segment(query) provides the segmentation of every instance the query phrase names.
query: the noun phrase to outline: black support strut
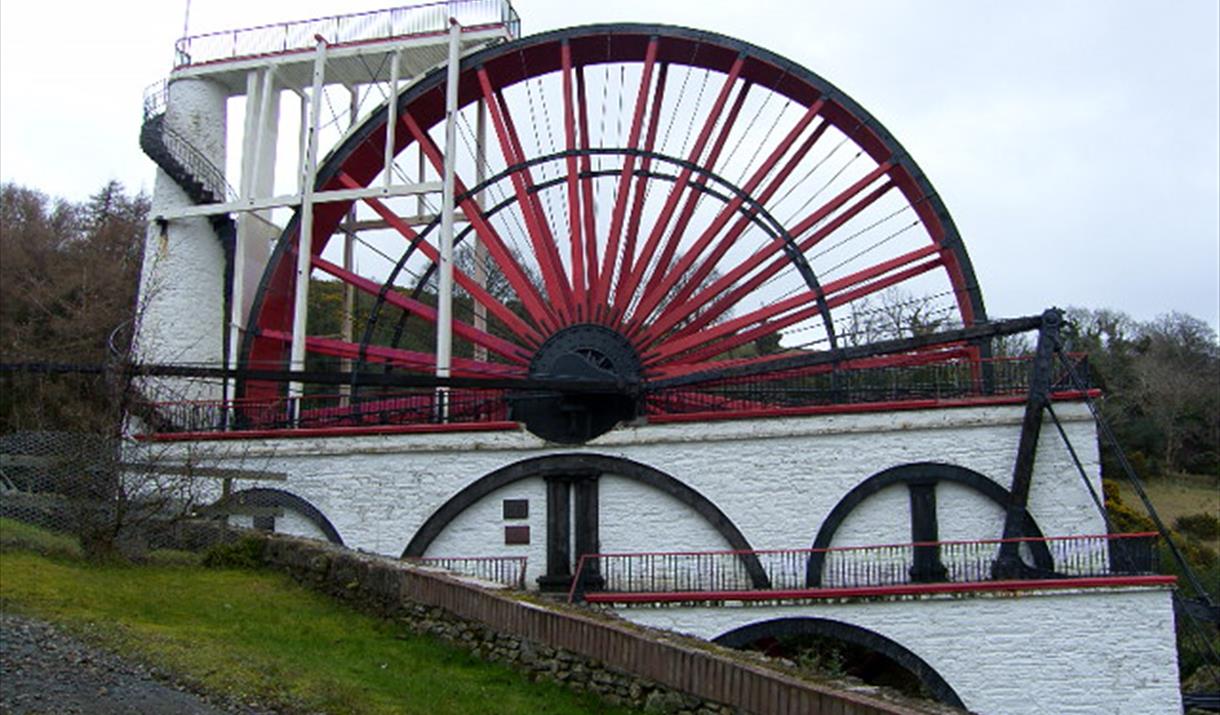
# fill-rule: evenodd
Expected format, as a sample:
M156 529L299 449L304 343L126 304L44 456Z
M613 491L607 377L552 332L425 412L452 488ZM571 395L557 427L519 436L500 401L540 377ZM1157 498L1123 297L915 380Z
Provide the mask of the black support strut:
M1020 559L1018 542L1010 540L1020 537L1025 520L1044 411L1049 403L1055 349L1059 341L1059 333L1062 322L1062 313L1057 309L1049 309L1042 314L1032 371L1010 491L1011 498L1007 506L1003 536L1006 541L1001 546L999 555L993 569L996 577L1013 578L1020 577L1026 567Z

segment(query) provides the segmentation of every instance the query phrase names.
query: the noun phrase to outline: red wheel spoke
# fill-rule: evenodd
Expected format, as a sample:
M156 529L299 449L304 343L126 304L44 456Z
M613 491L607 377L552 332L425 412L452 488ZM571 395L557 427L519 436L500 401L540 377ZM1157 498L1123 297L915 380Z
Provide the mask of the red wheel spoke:
M465 322L453 320L454 333L467 340L484 347L515 363L526 364L529 358L529 353L525 348L477 329ZM378 296L382 294L382 285L315 256L312 261L313 266L355 287L368 295ZM386 302L435 324L438 316L436 308L392 290L384 292Z
M570 321L571 297L569 288L558 253L540 206L536 203L537 197L531 190L532 184L528 167L512 172L511 179L530 239L534 249L547 293L561 316ZM511 125L501 96L494 92L485 69L479 68L478 75L484 98L506 163L511 166L521 163L523 159L515 130Z
M646 193L648 178L647 174L652 165L652 157L647 154L642 158L640 168L641 174L637 179L633 197L633 203L624 241L622 265L620 271L620 284L622 276L631 274L636 244ZM659 126L659 115L663 102L668 72L669 63L663 63L659 70L649 117L649 125L645 140L644 151L650 153L654 150L656 136ZM621 300L630 300L630 294L624 295L616 291L614 306L619 306Z
M678 334L699 330L717 319L781 270L791 265L783 258L776 258L761 271L709 305L712 298L723 293L767 259L781 252L783 247L782 241L773 240L685 303L672 302L641 338L641 344L648 344L684 320L692 320ZM882 185L838 215L807 238L797 241L798 249L803 253L819 243L880 198L895 186L891 181ZM695 313L706 304L707 309Z
M794 236L800 236L867 187L893 168L893 164L887 161L880 164L866 175L841 192L828 202L814 211L790 230L790 234Z
M638 285L649 265L676 207L685 193L693 171L688 167L684 167L671 188L661 211L655 222L630 275L623 281L618 292L624 295L626 300L634 295ZM744 56L739 55L726 76L716 100L688 157L688 163L698 163L744 64ZM738 102L742 102L751 85L747 82L740 91ZM624 303L622 307L625 311L628 306Z
M942 260L938 259L926 262L847 292L838 294L827 298L827 304L829 308L834 308L854 301L871 294L911 279L921 274L925 273L942 265Z
M745 315L708 329L697 331L683 330L681 335L674 335L654 353L658 361L704 343L711 343L753 325L767 325L775 329L792 324L775 322L776 318L800 306L813 304L815 314L817 298L811 291L803 291L796 295L763 307ZM913 277L938 265L938 259L845 293L843 291L940 251L936 246L928 246L821 286L829 309L841 305ZM755 339L753 337L732 342L733 347Z
M760 365L791 357L790 355L779 353L775 354L733 359L704 362L677 362L652 367L649 371L650 379L658 381L693 374L734 367Z
M686 307L692 312L698 310L700 304L688 302L689 297L703 282L727 252L752 223L758 212L750 209L717 244L710 254L691 275L672 298L667 302L671 305ZM807 153L821 137L829 126L828 122L822 121L758 196L755 201L760 205L765 205L788 178Z
M854 286L882 275L931 255L938 254L940 250L937 246L929 245L886 261L826 283L822 287L825 295L830 296Z
M798 294L765 306L743 316L725 322L695 334L670 339L649 354L657 361L683 352L701 344L712 342L755 324L762 323L802 305L806 305L817 300L810 291L803 291Z
M615 264L618 258L620 237L622 232L624 215L630 191L630 179L633 172L636 158L632 151L637 147L642 130L644 113L648 103L648 90L651 85L657 50L658 42L656 38L652 38L648 45L626 148L628 152L624 156L613 208L605 252L602 258L601 277L594 299L596 306L608 305L609 288L614 279Z
M833 365L826 364L793 370L777 371L770 376L774 379L781 380L793 377L827 373L836 369L843 370L866 369L899 366L914 366L938 362L950 359L976 356L972 347L957 343L947 343L943 345L918 350L913 352L876 356L846 361ZM790 358L790 354L778 353L754 357L692 363L684 362L652 367L648 373L651 380L663 380L706 372L719 371L730 367L755 366ZM715 382L715 378L709 378L709 382Z
M585 265L587 273L587 286L585 312L586 316L592 316L594 306L591 298L599 281L597 265L597 242L596 219L591 157L588 152L590 145L589 120L587 107L584 71L583 66L576 75L577 93L577 105L580 124L580 148L583 152L580 163L580 170L584 177L580 181L582 198L584 225L583 237L585 244Z
M707 340L694 341L696 345L707 344L704 348L682 354L677 358L671 357L667 360L659 358L655 359L656 363L677 359L687 362L695 362L713 358L735 348L752 342L760 338L775 334L790 326L818 315L822 311L820 306L813 304L808 307L792 312L787 315L764 321L749 329L734 333L730 332L726 334L720 331L716 331L720 339L715 341ZM811 296L805 295L806 300L802 304L811 303ZM671 355L674 351L668 350Z
M541 233L541 243L546 251L546 257L555 272L554 278L562 297L561 311L570 322L574 311L571 287L559 251L533 180L531 170L524 166L521 171L530 205L537 226ZM516 156L516 161L524 162L526 157L513 121L502 93L497 93L497 99L504 122Z
M585 247L583 243L581 209L581 199L578 178L578 159L576 155L576 121L574 104L571 53L570 43L564 41L561 45L562 87L563 94L565 147L568 153L566 160L567 178L567 193L572 282L577 320L583 321L587 312L586 281L584 262Z
M559 285L569 300L571 299L570 287L554 236L540 199L529 167L523 167L520 172L527 190L526 194L530 199L530 205L542 234L542 244L547 250L548 257L553 263L558 271ZM524 163L527 159L512 117L502 92L496 92L496 100L515 154L514 161Z
M670 340L655 353L655 361L660 362L693 346L707 343L712 346L682 357L688 362L710 358L818 314L821 310L813 293L806 291L710 329ZM835 308L910 279L939 266L941 262L938 258L845 292L839 292L867 278L858 275L845 278L828 285L824 292L827 309ZM783 317L778 317L797 307L812 304L810 307ZM751 329L740 330L751 325L759 326ZM928 254L922 249L913 253ZM876 269L871 269L863 273L871 273Z
M375 362L431 374L435 369L435 354L376 345L364 345L331 338L311 336L306 339L306 350L312 354L355 360L363 359L367 362ZM453 377L521 377L524 371L519 367L455 357L453 361ZM291 334L280 331L264 331L263 337L284 342L291 342Z
M670 234L670 238L664 245L647 284L648 288L655 286L657 280L668 271L681 240L702 198L699 189L707 187L707 180L702 177L696 177L691 183L696 190L688 196ZM714 167L744 104L752 84L746 81L741 88L705 160L705 165L710 168ZM643 321L633 321L632 328L643 327Z
M693 264L743 204L744 200L739 195L725 205L714 220L672 269L661 278L659 270L653 277L654 282L645 292L633 317L639 323L645 322L661 300L673 289L679 279L688 272ZM743 193L751 194L773 169L817 115L824 104L824 100L818 99L808 107L805 113L742 188Z
M455 282L470 294L476 301L485 306L499 319L523 340L535 345L539 344L542 340L538 332L496 299L474 280L455 267L454 272ZM376 198L364 198L365 203L386 221L388 225L409 241L417 245L423 254L437 264L440 258L438 249L422 239L396 214ZM356 182L345 174L341 174L338 179L346 186L353 189Z
M460 204L464 214L471 223L521 301L523 306L537 325L548 331L555 330L556 318L539 294L516 259L508 249L495 229L491 226L473 198L467 197ZM438 148L409 113L405 113L401 120L414 137L436 171L443 173L443 159ZM458 195L468 194L463 182L457 179L454 184Z

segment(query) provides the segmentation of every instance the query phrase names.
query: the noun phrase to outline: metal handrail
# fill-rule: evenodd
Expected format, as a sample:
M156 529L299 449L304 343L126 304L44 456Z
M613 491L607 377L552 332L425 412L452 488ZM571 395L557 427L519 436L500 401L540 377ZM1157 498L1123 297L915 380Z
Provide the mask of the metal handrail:
M175 42L175 68L217 61L310 49L316 44L315 37L322 36L329 44L343 44L446 32L452 17L464 28L505 27L512 38L520 37L520 18L509 0L444 0L435 2L303 20L274 23L239 29L219 31L184 37Z
M169 154L207 190L220 202L237 201L238 195L234 188L227 182L223 171L216 166L182 135L172 129L163 120L154 129L159 132L161 143ZM169 80L161 80L146 87L143 94L143 121L146 128L154 121L166 115L169 97Z
M993 569L1001 544L1014 542L1036 562L1035 548L1049 555L1051 569L1028 568L1028 579L1056 580L1148 575L1157 573L1156 533L1136 533L907 543L810 549L740 550L587 554L580 557L568 600L578 599L595 582L595 590L606 594L727 593L885 587L929 582L971 584L1002 580ZM760 588L750 564L757 564L770 586ZM811 565L816 565L816 587L808 586Z
M413 564L441 569L461 575L501 584L510 588L524 589L528 562L526 556L434 556L432 557L404 557L403 560Z
M238 197L237 193L227 181L222 171L208 160L205 156L184 137L162 122L160 127L162 142L169 153L192 175L221 203L236 201Z
M165 417L166 426L160 429L160 433L187 432L213 432L233 428L241 430L282 430L309 428L436 424L440 420L436 390L425 389L352 396L341 393L268 398L241 398L234 400L182 400L149 402L146 407ZM484 424L501 422L509 418L505 390L455 389L448 393L447 402L449 423Z
M146 86L143 95L143 120L146 122L158 115L165 113L168 103L168 80L163 79Z
M807 374L738 378L716 384L664 389L646 393L643 403L651 419L768 414L802 414L802 410L834 410L844 406L886 408L906 405L965 404L973 400L1020 400L1028 392L1028 357L993 358L980 363L992 367L992 388L985 390L979 374L980 361L957 359L943 363L873 367L861 366L835 374L826 366L806 370ZM341 393L312 393L299 398L244 398L186 403L160 400L150 405L183 432L211 432L238 425L245 429L288 429L304 426L315 427L420 424L436 422L435 391L425 388L381 390L357 397ZM510 418L509 393L501 389L465 388L450 391L450 412L471 423L499 422ZM1057 377L1052 382L1052 397L1070 399L1080 397ZM1084 356L1073 356L1077 370L1088 365Z

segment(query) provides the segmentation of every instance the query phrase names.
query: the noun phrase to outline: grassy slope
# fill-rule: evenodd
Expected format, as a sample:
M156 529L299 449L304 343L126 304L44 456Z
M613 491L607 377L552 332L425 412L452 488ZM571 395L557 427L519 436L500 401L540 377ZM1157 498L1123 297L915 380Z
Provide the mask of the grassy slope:
M1171 475L1144 481L1144 487L1162 520L1171 528L1178 517L1201 513L1209 513L1220 518L1220 478L1203 475ZM1136 493L1125 480L1120 480L1120 486L1123 502L1143 515L1143 507ZM1220 540L1209 543L1213 549L1220 549Z
M9 546L0 552L0 607L35 615L99 637L105 645L163 665L216 692L248 695L334 713L506 713L624 713L550 683L535 684L504 666L483 662L460 650L386 622L349 611L326 598L300 588L280 575L230 570L207 570L184 565L92 566L66 556L49 557ZM11 535L11 522L0 526Z

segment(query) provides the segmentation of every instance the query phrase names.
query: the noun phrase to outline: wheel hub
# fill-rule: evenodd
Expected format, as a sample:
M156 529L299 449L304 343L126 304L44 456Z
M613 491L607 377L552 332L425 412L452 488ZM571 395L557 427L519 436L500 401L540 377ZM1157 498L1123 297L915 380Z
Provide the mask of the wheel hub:
M524 391L510 395L511 417L522 422L534 434L547 440L566 444L583 443L608 431L617 424L637 417L639 406L633 389L642 379L642 366L637 352L628 340L619 333L603 326L591 324L578 324L561 329L544 342L530 362L529 378L570 383L572 390ZM594 384L607 385L606 389L589 389Z

